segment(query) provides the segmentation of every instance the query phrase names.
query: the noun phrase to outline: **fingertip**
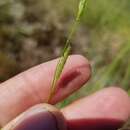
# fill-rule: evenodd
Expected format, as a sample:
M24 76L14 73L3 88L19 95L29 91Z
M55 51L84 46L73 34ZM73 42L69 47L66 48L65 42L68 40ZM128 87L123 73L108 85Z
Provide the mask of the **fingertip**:
M33 107L32 107L23 113L21 114L1 129L4 130L45 130L43 129L48 130L67 130L67 127L66 122L63 115L62 114L58 109L51 105L47 104L39 104L37 105Z
M66 73L66 67L64 70L62 74L58 83L57 84L57 88L58 88L56 92L56 94L52 100L51 99L51 103L55 104L59 99L61 100L66 97L68 96L80 88L90 79L91 75L91 66L88 60L84 57L80 55L74 55L70 56L67 63L65 67L70 66L71 66L71 69L68 68L68 70ZM71 58L71 62L69 61ZM63 94L64 96L64 97L62 96Z
M71 119L103 119L114 119L127 120L130 114L130 105L129 98L126 92L120 88L113 86L112 87L103 89L95 93L90 96L84 98L71 104L71 105L67 107L62 110L64 114L68 120Z

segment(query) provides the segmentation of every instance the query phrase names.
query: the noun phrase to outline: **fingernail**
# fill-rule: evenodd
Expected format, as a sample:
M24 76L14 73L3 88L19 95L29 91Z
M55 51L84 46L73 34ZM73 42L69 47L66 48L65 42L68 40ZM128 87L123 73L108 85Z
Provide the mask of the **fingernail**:
M53 107L53 106L47 104L41 105L36 107L32 109L31 108L31 112L27 112L26 114L22 116L22 118L18 120L18 124L17 122L14 128L12 129L14 130L66 130L66 127L64 118L60 111Z

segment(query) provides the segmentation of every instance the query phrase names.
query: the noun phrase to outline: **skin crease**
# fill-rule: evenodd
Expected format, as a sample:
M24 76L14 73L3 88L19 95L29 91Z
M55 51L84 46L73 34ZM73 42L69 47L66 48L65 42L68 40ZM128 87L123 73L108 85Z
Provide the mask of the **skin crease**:
M29 108L44 101L45 103L49 92L47 87L51 84L50 79L52 79L54 72L55 68L56 67L52 68L55 63L55 66L57 61L53 61L46 63L39 66L31 69L5 82L1 84L0 91L0 112L1 110L0 117L0 123L4 128L1 130L10 130L8 129L10 125L16 123L14 120L16 120ZM94 94L76 101L70 105L62 109L61 111L69 125L71 126L74 124L70 122L73 121L77 121L79 122L75 124L82 124L81 120L86 120L88 121L93 120L97 120L99 126L100 122L99 121L103 119L108 121L111 122L110 120L126 121L130 115L130 101L128 95L122 89L115 87L109 87L97 92ZM81 85L87 81L90 77L90 72L91 72L89 63L88 62L84 57L78 55L74 55L69 58L69 59L61 78L59 82L62 82L62 77L66 75L71 77L70 74L74 75L73 74L68 72L70 72L74 70L71 68L75 68L75 70L79 69L78 72L81 72L80 76L77 80L72 78L69 83L67 83L67 87L63 87L58 90L62 89L63 93L62 95L61 92L62 91L58 91L54 97L53 101L52 99L52 104L54 104L58 102L67 96L73 92L71 91L75 91L75 87L76 85L76 90L81 87ZM20 86L24 89L20 89L22 91L18 91ZM44 77L44 71L48 74ZM67 82L69 81L68 78L63 78L63 79L67 79ZM103 130L101 129L91 129L94 130ZM85 68L80 67L78 66L85 66ZM26 115L24 115L23 118L26 118ZM33 111L30 108L29 111ZM22 77L25 76L24 78ZM42 93L44 92L45 94ZM71 130L73 129L68 129Z

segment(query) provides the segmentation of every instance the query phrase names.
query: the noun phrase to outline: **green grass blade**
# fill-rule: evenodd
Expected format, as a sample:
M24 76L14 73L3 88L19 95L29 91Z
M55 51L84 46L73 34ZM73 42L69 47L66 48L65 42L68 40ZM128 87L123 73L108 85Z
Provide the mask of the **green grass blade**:
M70 42L72 37L75 32L79 22L80 22L80 20L85 8L87 0L80 0L79 7L75 22L68 37L67 42L66 40L65 46L62 53L57 65L56 68L52 84L51 89L50 96L49 94L48 102L50 101L55 93L56 89L56 85L58 80L59 79L62 72L64 68L66 62L70 53L71 49L71 42Z
M92 78L94 79L92 84L90 85L95 87L93 87L87 88L87 91L89 91L89 95L90 94L99 90L107 86L113 82L114 79L115 81L115 77L119 75L118 74L117 72L119 72L120 66L122 63L122 61L130 51L130 46L129 42L130 44L129 40L128 42L124 43L122 48L117 55L117 56L110 65L106 66L101 72L101 73L94 74L96 75ZM129 90L129 94L130 96L130 92ZM124 87L123 89L125 89Z
M129 81L128 83L130 76L130 68L129 64L130 66L130 61L128 61L128 65L126 69L125 75L122 81L122 86L124 89L124 90L128 91L130 89L129 85Z

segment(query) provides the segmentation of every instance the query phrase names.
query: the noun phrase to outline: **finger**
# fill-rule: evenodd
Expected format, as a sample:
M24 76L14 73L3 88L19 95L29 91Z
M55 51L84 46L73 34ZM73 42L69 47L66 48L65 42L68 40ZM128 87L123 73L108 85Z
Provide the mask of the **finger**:
M46 102L49 94L50 92L50 88L51 84L54 74L55 69L57 64L57 60L53 60L53 61L42 64L22 73L15 77L1 84L0 91L0 125L2 126L4 125L19 114L24 111L28 108L34 105L42 102ZM88 62L84 57L77 55L72 55L74 56L70 56L60 79L57 87L58 89L51 103L55 103L61 100L79 88L89 79L90 75L90 66ZM61 93L62 90L62 95Z
M128 108L127 103L129 104L128 97L126 93L122 90L118 88L108 88L110 89L105 89L87 98L89 98L90 99L85 98L81 100L80 100L75 104L72 107L70 106L62 110L66 118L67 118L69 127L68 130L95 130L117 130L118 126L120 126L120 123L128 117L124 116L129 114L128 110L116 111L117 115L114 118L111 112L113 111L115 114L114 110L108 109L111 108L111 104L115 110L115 107L119 107L120 109L120 105L117 97L120 97L121 101L126 102L122 104L126 108ZM55 125L54 121L48 112L45 112L44 105L42 104L34 107L25 112L5 126L2 130L11 130L9 129L16 130L31 130L36 129L41 130L45 128L46 126L46 130L50 130L54 129L55 130ZM56 110L56 112L53 108L53 113L62 122L58 123L60 126L60 128L65 129L66 123L65 125L64 119L60 112ZM104 106L104 99L105 101L107 97L109 106ZM87 108L86 105L88 105L92 106L93 111L89 111L92 110ZM96 109L95 106L92 102L94 101L94 104L97 97L99 101L98 103L96 100ZM86 108L84 109L80 109L76 110L77 106L79 108ZM116 105L112 105L113 103L117 103L117 106ZM47 111L49 107L52 107L50 105L47 109ZM73 112L77 112L74 115ZM103 108L101 112L101 110L102 106ZM51 110L52 113L52 109L51 108L49 111ZM68 113L66 116L66 112ZM89 113L89 115L85 114ZM105 114L108 113L108 115Z
M67 130L67 128L66 124L65 119L60 111L51 105L45 104L40 104L38 105L37 105L31 108L30 109L23 113L15 119L9 123L3 128L1 129L4 130Z
M88 97L86 97L75 102L70 105L62 110L63 113L67 120L68 120L69 130L83 130L81 129L90 130L112 130L116 130L123 122L123 121L127 120L130 115L130 104L128 95L122 89L113 87L111 87L102 90Z

